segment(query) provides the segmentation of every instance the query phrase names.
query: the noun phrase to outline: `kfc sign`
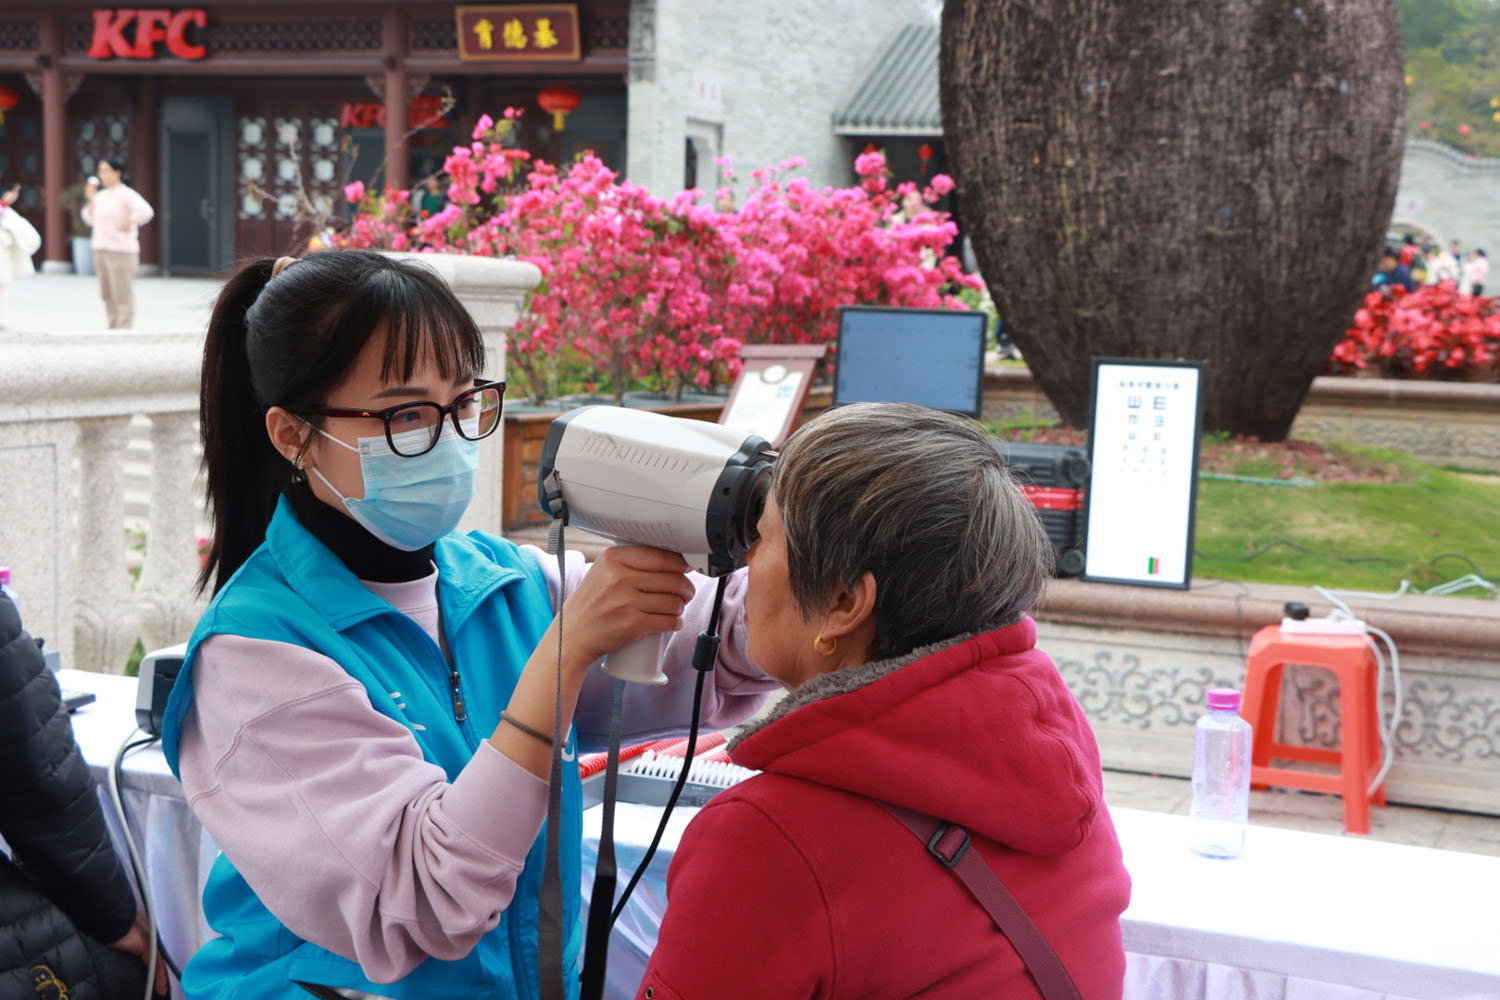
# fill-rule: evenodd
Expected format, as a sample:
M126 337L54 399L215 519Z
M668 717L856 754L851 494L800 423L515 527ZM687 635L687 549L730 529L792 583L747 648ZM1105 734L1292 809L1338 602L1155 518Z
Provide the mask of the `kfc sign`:
M351 103L343 104L340 119L340 128L384 128L386 124L386 110L383 104L369 102ZM408 113L408 129L417 130L445 126L444 111L441 98L429 95L416 97L411 100Z
M94 59L154 59L157 54L157 43L164 43L169 54L184 60L198 60L206 57L206 49L199 41L207 23L207 13L201 9L186 9L182 10L118 8L93 10L93 34L88 56ZM189 40L189 28L194 28L194 41Z

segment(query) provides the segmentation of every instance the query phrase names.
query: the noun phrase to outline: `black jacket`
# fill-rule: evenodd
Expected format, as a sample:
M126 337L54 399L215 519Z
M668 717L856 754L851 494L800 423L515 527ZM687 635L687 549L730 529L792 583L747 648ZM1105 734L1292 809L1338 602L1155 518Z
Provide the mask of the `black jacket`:
M118 940L130 930L136 910L133 892L110 840L92 775L75 742L57 685L32 637L23 630L15 605L0 593L0 831L10 851L0 854L0 997L32 997L62 995L46 979L51 974L66 986L70 1000L124 995L109 985L130 971L113 957L134 965L135 995L140 996L144 970L135 958L97 945Z

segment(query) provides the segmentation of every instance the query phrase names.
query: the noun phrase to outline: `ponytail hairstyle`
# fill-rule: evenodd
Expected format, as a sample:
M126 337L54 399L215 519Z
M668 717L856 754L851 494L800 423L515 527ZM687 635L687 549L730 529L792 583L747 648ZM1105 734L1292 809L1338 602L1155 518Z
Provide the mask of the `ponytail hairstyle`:
M328 394L346 379L358 355L384 319L386 330L381 379L407 381L419 363L430 358L443 378L477 377L484 367L484 342L471 316L436 271L417 261L402 261L366 250L338 250L315 253L274 273L274 258L258 258L243 265L224 285L215 303L206 336L200 395L200 422L213 538L197 586L217 593L263 540L280 494L292 483L296 470L272 445L264 420L269 407L278 406L294 413L327 405ZM321 418L308 416L309 424L321 426Z

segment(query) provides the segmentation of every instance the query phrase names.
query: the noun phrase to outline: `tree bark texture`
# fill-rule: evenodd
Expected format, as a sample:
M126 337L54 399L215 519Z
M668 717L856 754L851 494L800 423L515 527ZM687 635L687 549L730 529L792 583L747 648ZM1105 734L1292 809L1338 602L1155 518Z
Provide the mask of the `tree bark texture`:
M941 37L941 93L945 140L980 267L1006 327L1064 420L1082 426L1090 416L1090 359L1095 356L1204 360L1205 426L1279 441L1367 290L1392 211L1403 147L1403 51L1395 0L946 0Z

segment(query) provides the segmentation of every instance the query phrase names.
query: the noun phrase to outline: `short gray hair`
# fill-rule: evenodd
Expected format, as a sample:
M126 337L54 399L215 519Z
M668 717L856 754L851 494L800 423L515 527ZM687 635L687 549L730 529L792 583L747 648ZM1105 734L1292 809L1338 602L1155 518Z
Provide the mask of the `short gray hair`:
M775 465L772 487L784 523L790 585L805 620L826 609L836 583L852 586L868 571L876 578L875 635L869 655L874 660L900 656L917 647L1018 622L1037 602L1053 568L1053 549L1035 511L1018 490L994 442L972 423L942 412L908 404L861 403L830 410L809 422L790 439Z

